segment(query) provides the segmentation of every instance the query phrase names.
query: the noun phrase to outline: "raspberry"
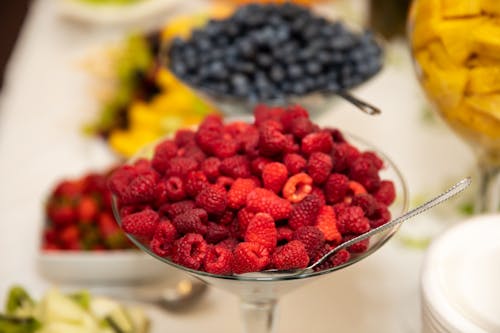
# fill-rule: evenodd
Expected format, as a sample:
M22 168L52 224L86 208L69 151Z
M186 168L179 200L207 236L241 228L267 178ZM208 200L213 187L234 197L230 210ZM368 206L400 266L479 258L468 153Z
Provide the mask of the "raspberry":
M360 152L355 148L346 142L342 143L334 144L332 151L332 158L334 162L334 168L333 168L335 172L343 172L347 170L352 162L358 157L360 156Z
M156 184L158 180L158 175L152 171L147 173L139 175L131 181L126 190L119 198L121 203L128 204L147 203L155 199L155 190Z
M293 231L291 228L284 226L280 227L277 227L277 235L278 245L283 245L292 240L293 235Z
M208 243L214 244L220 242L229 237L230 233L229 234L229 230L226 226L222 225L212 222L208 222L208 229L205 238Z
M227 193L225 189L221 186L217 185L207 185L196 197L196 205L201 208L205 209L209 214L219 214L223 213L226 208L227 202Z
M353 196L354 195L366 194L367 192L363 185L355 181L351 181L353 180L349 181L349 192L351 192Z
M325 182L330 174L333 166L332 160L330 156L324 153L320 152L313 152L310 156L307 163L307 171L308 173L316 184L321 184Z
M174 242L174 245L172 251L172 261L180 265L196 270L200 268L205 258L208 248L207 244L201 235L192 233L188 233Z
M168 220L162 220L158 225L155 232L153 237L150 243L150 247L153 252L157 255L161 257L166 257L170 255L172 250L173 244L177 237L177 232L175 228L172 223Z
M195 144L188 145L179 149L176 156L188 158L192 158L193 159L199 163L203 162L206 158L206 156L204 152L194 143Z
M186 193L185 191L183 182L181 178L175 176L168 178L166 181L166 193L168 198L173 201L177 201L182 200L186 197Z
M160 219L159 215L154 211L150 209L145 209L145 210L125 216L122 220L122 229L127 233L135 236L148 238L149 239L154 236L155 231Z
M261 155L270 157L272 156L281 154L285 149L287 145L287 137L276 128L282 126L278 123L273 121L266 121L259 129L259 150Z
M195 135L195 139L196 143L203 151L205 153L209 155L213 154L215 145L220 143L222 141L220 138L220 134L222 130L222 125L218 128L202 128L203 124L201 124L199 129Z
M257 176L261 176L263 170L265 166L269 163L273 162L272 160L264 157L262 157L260 156L251 161L251 170L253 174Z
M221 132L224 128L223 121L221 116L216 114L211 114L207 116L206 116L202 123L199 126L198 133L195 133L197 134L201 132L213 130ZM196 139L196 135L195 134L195 139Z
M243 153L247 155L248 157L253 158L258 156L259 133L258 129L254 127L250 127L248 130L241 134L236 138L240 145Z
M387 206L381 203L378 203L377 207L373 215L369 216L370 220L370 225L373 229L374 228L378 227L390 221L391 217L391 214Z
M186 192L189 196L194 198L199 193L206 187L209 185L207 178L203 172L199 171L191 171L191 172L187 174L184 187Z
M335 144L336 143L342 143L346 142L346 141L341 131L335 128L328 128L326 129L330 134Z
M288 179L285 184L283 188L283 197L289 201L293 203L297 203L303 200L307 195L311 193L312 189L312 183L313 181L311 177L305 173L298 173Z
M287 131L294 135L293 136L299 140L300 140L315 130L314 124L307 118L299 117L301 118L296 118L291 121L289 127L285 125L285 131Z
M190 145L195 144L195 137L196 133L192 130L188 129L179 129L175 134L174 140L175 144L179 147L184 147Z
M376 191L380 185L380 178L378 174L378 171L373 162L369 159L361 156L354 160L349 169L348 175L350 179L356 181L361 184L364 188L370 192Z
M303 243L297 240L293 240L288 243L276 249L272 256L271 261L273 267L279 270L283 270L303 268L307 267L309 262L309 258L305 247Z
M325 240L336 243L340 243L342 236L337 228L336 221L336 217L333 208L330 206L323 206L320 211L317 218L316 223L316 227L324 234Z
M252 190L256 188L256 184L252 179L244 178L237 178L233 183L227 195L228 202L228 206L234 209L238 209L242 207L246 204L246 200L247 196Z
M209 181L213 182L220 176L219 167L221 163L220 159L216 157L209 157L202 162L200 168L201 170Z
M374 152L370 151L366 151L361 154L361 156L364 158L371 160L371 161L377 170L381 170L384 166L384 161Z
M363 193L361 194L357 194L352 197L351 205L361 207L363 211L365 216L370 217L374 214L378 206L377 200L371 195L367 193Z
M247 157L242 155L238 155L229 157L222 160L219 169L220 173L233 178L235 179L238 178L247 178L251 176L250 163Z
M255 107L254 110L255 126L259 126L269 120L279 121L281 116L285 113L285 109L278 107L273 107L261 104Z
M222 246L209 246L205 258L204 263L204 267L205 271L212 274L223 275L230 275L232 272L232 266L233 256L232 252L228 249Z
M164 174L168 167L169 161L177 155L177 150L178 148L174 141L170 140L166 140L156 145L153 158L151 162L152 166L155 170L161 174Z
M151 209L151 207L147 205L141 204L139 205L120 205L119 214L122 219L126 216L139 212L140 212L146 209Z
M336 266L338 266L346 262L350 259L350 254L347 250L343 249L326 259L323 263L315 267L313 271L318 271L330 269ZM333 248L330 245L326 244L318 250L313 259L312 262L316 262Z
M322 189L318 187L314 186L313 187L311 193L312 194L317 195L321 203L321 206L324 206L326 203L326 201L324 193Z
M302 107L298 105L292 105L294 106L289 106L285 112L279 117L281 124L282 124L285 131L290 132L294 121L298 119L309 119L309 115L307 111Z
M258 243L262 245L271 253L276 248L277 242L277 232L273 218L269 214L263 213L257 213L252 219L248 225L245 234L244 238L245 242L254 242Z
M176 229L180 234L196 233L199 234L204 235L208 232L207 221L207 214L203 209L199 209L199 208L190 210L178 215L174 218L172 222Z
M294 206L289 219L289 225L292 229L296 230L301 227L311 225L315 222L321 208L321 202L319 198L315 195L309 195L300 202Z
M333 145L333 141L330 134L326 131L319 131L321 132L312 133L307 135L302 139L301 144L301 150L307 157L314 152L330 153L332 149Z
M374 197L380 202L386 205L389 205L393 203L395 199L396 194L395 193L395 189L394 185L392 181L384 180L380 182L380 186L376 192L374 193Z
M301 155L292 153L290 154L286 154L283 159L283 163L284 163L289 173L289 174L293 175L301 172L304 171L307 163L306 159L304 159Z
M227 133L233 138L236 139L243 134L244 134L256 128L253 126L243 121L235 121L225 125L224 131Z
M365 252L368 248L369 244L369 239L365 239L365 240L360 241L346 248L351 253L361 253ZM345 235L342 240L343 243L348 241L356 237L356 235Z
M294 240L301 241L304 245L308 255L308 257L312 257L316 252L325 242L325 236L321 230L314 226L305 226L301 227L294 231L292 238Z
M232 223L235 217L235 213L234 212L230 210L226 210L223 214L218 217L217 223L223 225L228 225Z
M160 180L156 185L154 189L154 195L155 199L154 201L155 207L161 207L168 202L167 188L167 184L165 180Z
M183 200L185 201L181 201L173 203L168 203L161 206L159 210L160 214L167 215L170 219L174 219L176 216L181 214L196 207L194 201L190 200Z
M297 153L300 151L300 147L299 144L296 143L294 138L292 134L285 134L286 142L284 150L285 153Z
M265 188L271 190L276 193L280 193L283 186L287 180L288 176L288 172L286 167L284 164L277 162L267 163L262 172L262 176L263 184Z
M261 188L257 188L248 194L247 199L247 206L251 211L256 212L260 212L269 214L274 220L278 220L285 219L289 217L292 211L292 207L289 201L279 197L272 191Z
M337 221L337 227L341 234L351 233L356 234L361 234L367 232L370 228L369 220L365 217L363 211L360 207L354 206L350 206L338 212L340 213L336 215Z
M166 176L178 176L184 178L188 173L197 169L198 167L198 163L195 159L188 157L175 157L170 160L165 173Z
M328 203L333 204L343 201L345 196L346 196L349 189L349 179L343 174L336 173L330 175L327 180L324 187L325 198Z
M230 177L222 176L221 176L216 180L215 184L222 187L227 191L229 191L232 186L233 182L234 184L234 179Z
M242 208L237 214L238 225L238 229L244 234L245 233L250 222L256 214L254 213L247 208Z
M239 147L239 143L231 138L223 139L218 139L213 141L212 144L212 148L213 154L219 158L228 158L236 155L238 151Z
M349 252L347 250L344 249L340 250L335 254L333 255L332 260L331 260L334 267L339 266L349 261L350 257L351 257Z
M218 243L217 246L223 247L233 252L237 245L240 243L239 240L229 237L231 238L226 238L226 239Z
M269 252L265 247L258 243L250 242L243 242L238 244L234 250L233 255L233 272L237 274L241 274L249 272L257 272L262 270L269 264L270 260L270 256Z

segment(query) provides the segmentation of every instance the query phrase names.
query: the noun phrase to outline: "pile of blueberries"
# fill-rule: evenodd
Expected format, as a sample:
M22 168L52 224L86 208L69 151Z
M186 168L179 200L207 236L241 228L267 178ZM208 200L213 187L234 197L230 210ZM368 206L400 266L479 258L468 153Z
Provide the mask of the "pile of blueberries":
M191 85L213 95L240 98L255 102L284 100L292 96L299 96L318 91L327 92L336 92L356 86L379 71L382 65L382 52L372 33L368 31L358 34L351 32L340 22L331 22L314 14L307 8L290 3L264 5L252 4L241 7L229 18L221 20L210 20L204 27L194 30L189 40L174 39L169 49L170 67L175 74Z

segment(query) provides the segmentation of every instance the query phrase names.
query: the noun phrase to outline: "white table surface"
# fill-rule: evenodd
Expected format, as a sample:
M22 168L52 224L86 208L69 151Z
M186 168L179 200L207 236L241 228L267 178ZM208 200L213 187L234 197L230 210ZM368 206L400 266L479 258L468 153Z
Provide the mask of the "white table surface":
M38 275L35 265L43 208L43 200L56 181L68 176L77 176L89 170L98 170L109 166L114 159L102 142L82 136L81 127L84 120L89 119L96 106L89 93L89 78L77 65L83 54L107 41L115 40L123 35L123 28L91 27L62 20L57 14L55 0L36 0L33 4L9 66L4 88L0 96L0 211L2 215L0 226L0 303L4 302L6 290L14 283L23 285L38 296L52 284ZM386 333L416 333L420 330L418 282L424 251L402 246L401 235L434 235L463 217L453 217L438 210L417 218L400 230L398 236L369 258L347 269L306 285L284 297L280 303L278 332L297 333L301 332ZM401 43L389 49L389 63L382 73L354 93L382 108L383 114L378 117L370 117L357 111L351 106L341 101L330 111L318 118L320 125L336 126L361 135L383 149L401 169L406 178L412 198L441 191L451 182L468 174L473 170L473 158L467 147L435 117L430 121L423 120L422 109L425 104L415 79L405 46ZM211 289L197 306L187 313L178 314L149 309L154 321L153 332L237 332L240 328L237 298L222 291Z

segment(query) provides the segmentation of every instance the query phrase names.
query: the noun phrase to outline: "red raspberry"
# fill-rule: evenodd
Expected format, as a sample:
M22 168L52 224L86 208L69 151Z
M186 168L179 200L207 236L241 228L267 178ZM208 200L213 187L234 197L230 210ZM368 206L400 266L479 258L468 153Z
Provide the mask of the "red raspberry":
M174 218L172 222L176 229L180 234L196 233L199 234L204 235L208 232L207 221L207 213L202 209L197 208L190 210L178 215Z
M213 182L220 176L219 167L221 163L220 159L216 157L208 157L208 158L204 160L201 164L201 170L209 181Z
M215 184L222 187L227 191L229 191L231 187L234 182L234 179L230 177L222 176L221 176L216 180Z
M239 243L240 243L239 240L230 237L218 243L217 246L223 247L231 251L231 254Z
M309 119L303 118L297 118L292 121L291 126L289 132L294 135L293 136L299 140L300 140L309 134L314 132L315 128L313 124Z
M130 204L147 203L155 200L155 189L158 179L158 175L153 171L147 173L141 174L132 180L131 181L126 190L119 198L121 204Z
M336 143L342 143L346 142L346 141L341 131L335 128L328 128L326 129L330 134L335 144Z
M309 195L300 202L294 206L289 219L289 225L292 229L296 230L301 227L310 225L314 224L321 208L321 202L319 198L315 195Z
M332 263L334 267L339 266L349 261L349 260L351 256L349 252L347 250L343 249L341 250L332 256Z
M294 106L289 106L286 111L280 116L280 120L282 124L285 131L290 132L294 120L299 119L309 119L309 115L306 109L305 110L302 106L296 105L292 105Z
M250 242L243 242L238 244L234 250L233 255L233 272L237 274L241 274L249 272L257 272L262 270L269 264L270 260L270 256L269 252L265 247L258 243Z
M174 141L170 140L166 140L156 145L153 158L151 162L154 169L161 174L164 174L168 167L169 163L171 159L177 156L177 152L178 148Z
M325 183L324 190L326 201L331 204L337 203L343 201L348 192L349 188L349 179L343 174L336 173L330 175Z
M361 154L361 156L364 158L371 160L371 161L376 168L377 170L381 170L384 166L384 162L375 152L371 151L366 151Z
M371 228L376 228L390 221L391 217L391 214L387 206L381 203L378 203L377 207L373 215L369 216L370 220L370 224Z
M155 207L160 207L164 205L169 201L167 193L167 184L166 180L162 179L156 185L154 191L154 196L155 198L154 203Z
M206 116L203 121L199 126L198 132L208 131L209 130L214 130L221 131L225 128L224 127L223 121L221 116L216 114L211 114L207 116Z
M261 176L263 170L265 166L269 163L273 162L273 160L264 157L260 157L260 156L251 161L251 170L253 174L257 176Z
M348 175L350 179L359 182L364 188L370 192L376 191L380 186L380 179L378 171L373 162L369 159L361 156L354 160L350 166Z
M150 247L153 253L161 257L168 257L171 253L174 241L177 239L177 232L173 224L168 220L162 220L158 225L155 232L153 237L150 243Z
M55 201L51 201L47 207L47 214L52 224L58 227L69 225L75 223L76 217L77 219L77 214L75 210L71 204L59 204Z
M255 107L254 110L255 125L258 126L262 125L264 123L269 120L279 121L281 116L285 113L285 109L278 107L273 107L261 104Z
M321 184L325 182L330 174L332 169L333 165L331 157L327 154L320 152L313 152L310 156L307 163L307 172L312 178L316 184Z
M344 199L345 202L350 203L352 200L352 196L364 194L368 193L367 192L363 185L355 181L351 181L353 180L349 181L349 190L347 195Z
M273 267L279 270L283 270L303 268L307 267L309 262L309 258L305 247L303 243L297 240L293 240L288 243L276 249L272 256L271 262Z
M286 154L283 159L283 163L284 163L289 173L289 174L293 175L301 172L304 171L307 163L306 159L304 159L301 155L292 153L290 154Z
M194 198L199 193L206 187L209 185L207 178L203 172L199 171L190 171L192 172L188 173L185 181L185 186L184 184L185 191L189 196Z
M189 233L178 239L174 244L172 251L172 261L178 264L186 267L192 269L196 270L200 268L205 258L208 248L207 244L201 235L192 233Z
M248 225L245 234L245 242L254 242L258 243L262 245L271 253L276 248L277 242L277 232L273 218L269 214L263 213L257 213L252 219Z
M293 203L297 203L303 200L306 196L310 194L312 190L312 183L313 181L311 177L305 173L298 173L287 180L283 188L283 197L289 201Z
M320 211L317 218L316 222L316 226L324 235L326 241L337 243L341 242L342 236L337 228L336 221L336 217L333 208L330 206L323 206Z
M350 258L350 254L347 250L343 249L331 256L322 263L314 268L314 271L318 271L330 269L340 265L347 262ZM318 250L313 259L312 262L316 262L317 261L332 249L332 246L326 244Z
M337 227L341 234L353 233L358 235L366 232L370 230L370 226L369 221L364 215L363 211L360 207L354 206L349 206L339 212L336 217L337 219Z
M197 170L198 166L198 162L194 159L190 157L175 157L170 160L165 173L166 176L178 176L184 178L189 172Z
M99 211L99 205L95 198L87 195L83 195L77 205L76 209L78 218L81 223L92 223Z
M324 193L322 189L318 187L314 186L313 187L311 193L312 194L316 195L320 199L321 205L322 206L324 206L326 203L326 201Z
M242 207L246 204L246 200L247 196L252 190L256 188L256 184L252 179L244 178L237 178L233 183L229 191L227 196L228 202L228 206L234 209L238 209Z
M145 209L145 210L125 216L122 220L122 229L127 233L135 236L148 238L149 239L153 236L161 217L154 211L150 209Z
M278 244L283 244L288 242L292 240L293 235L293 231L291 228L283 226L284 227L277 227L277 236Z
M254 212L259 212L266 213L272 216L273 220L278 220L285 219L289 217L292 211L292 207L289 201L279 197L274 192L261 188L255 188L247 197L247 208Z
M365 252L368 248L369 244L369 239L365 239L365 240L360 241L346 248L351 253L361 253ZM345 235L342 240L343 244L344 243L356 237L358 235Z
M183 182L181 178L175 176L168 178L166 181L166 192L167 196L170 200L175 201L183 200L186 196L186 191L185 191Z
M345 172L349 167L354 160L360 156L360 153L357 148L345 142L346 143L339 143L334 144L332 151L332 158L334 162L334 172Z
M223 214L218 217L217 223L223 225L228 225L232 223L235 218L235 212L234 212L230 210L226 210Z
M231 138L223 139L224 138L220 138L218 139L213 141L212 146L212 150L214 155L219 158L223 159L224 158L228 158L236 155L239 149L239 143Z
M223 213L226 208L227 204L227 193L225 189L221 186L217 185L207 185L196 197L196 205L201 208L205 209L209 214L219 214Z
M205 271L212 274L221 275L228 275L232 274L232 266L233 256L232 252L228 249L222 246L209 246L205 258L204 263L204 267Z
M181 214L196 207L194 201L190 200L184 200L178 202L172 203L168 203L161 206L159 210L160 214L167 215L170 219L174 219L176 216Z
M192 130L188 129L179 129L175 134L174 143L179 147L184 147L190 145L195 144L195 137L196 133Z
M238 139L239 136L255 128L255 127L248 123L243 121L234 121L224 126L226 127L224 129L226 133L227 133L233 138Z
M301 227L294 231L292 239L300 241L304 244L309 258L311 258L316 252L325 242L325 236L321 230L314 226L305 226Z
M235 138L240 145L243 153L247 155L248 157L253 158L258 156L259 133L258 129L252 126L247 129L246 131Z
M273 162L267 164L264 168L262 174L263 185L267 189L271 190L276 193L280 193L283 186L287 180L288 176L288 172L286 167L284 164L277 162Z
M237 212L238 228L243 234L245 233L250 222L252 220L255 215L256 214L248 209L248 208L244 208Z
M214 244L218 243L222 241L230 236L229 230L226 226L222 225L212 222L208 222L208 229L205 238L208 243Z
M301 151L307 156L315 152L331 153L333 145L333 141L330 134L326 131L321 131L319 132L309 134L302 139L301 146Z
M287 140L286 136L277 129L282 125L273 121L266 121L259 129L259 150L261 155L269 157L281 154L287 146Z
M388 180L385 180L381 181L380 186L376 192L374 193L374 197L380 202L388 206L394 202L396 196L395 192L395 188L393 182Z
M284 152L288 154L289 153L297 153L300 151L300 147L299 144L296 143L294 138L292 134L285 134L286 142L285 149L284 147Z
M221 143L221 134L222 128L222 124L219 129L213 128L215 129L205 128L206 129L200 127L195 136L195 140L197 145L203 150L203 152L209 155L213 154L215 145Z
M378 206L377 200L371 195L367 193L358 194L353 196L352 198L351 205L360 207L363 209L364 215L370 218L375 212Z
M247 178L251 176L250 163L247 157L242 155L237 155L235 156L229 157L222 160L219 170L224 175L234 178L234 179L239 178Z
M146 209L151 209L151 207L147 205L141 204L139 205L120 205L119 212L119 214L122 219L126 216L139 212L140 212Z
M194 143L181 148L178 151L177 156L182 157L191 158L195 160L199 163L203 162L206 158L206 156L204 152Z

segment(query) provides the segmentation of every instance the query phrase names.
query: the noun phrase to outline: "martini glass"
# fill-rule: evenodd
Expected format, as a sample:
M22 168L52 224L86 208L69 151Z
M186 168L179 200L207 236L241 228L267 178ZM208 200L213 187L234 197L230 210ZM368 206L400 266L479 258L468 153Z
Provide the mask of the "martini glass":
M169 266L180 270L214 287L219 288L239 297L243 324L243 333L267 333L276 332L275 321L275 314L279 299L283 295L318 279L334 276L336 271L356 263L372 254L388 241L396 232L400 226L396 226L371 238L367 250L359 254L352 254L351 259L347 262L329 269L292 276L270 276L265 274L248 276L230 275L216 275L201 271L190 269L172 262L167 258L161 257L152 252L147 243L143 243L140 239L127 235L140 249ZM344 134L348 141L360 149L374 151L383 159L385 167L380 174L381 178L394 181L397 196L395 202L390 206L391 216L398 216L406 212L408 205L408 193L407 186L400 171L388 157L376 148L360 138ZM137 158L152 158L154 151L155 145L147 146L129 161L133 163ZM113 209L116 219L121 226L122 222L116 198L113 199Z

